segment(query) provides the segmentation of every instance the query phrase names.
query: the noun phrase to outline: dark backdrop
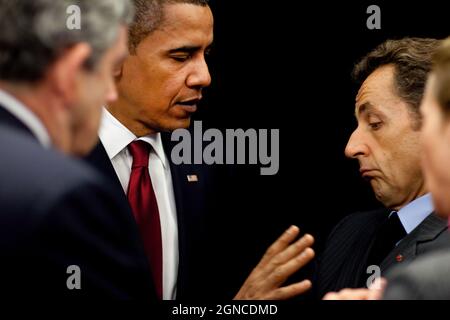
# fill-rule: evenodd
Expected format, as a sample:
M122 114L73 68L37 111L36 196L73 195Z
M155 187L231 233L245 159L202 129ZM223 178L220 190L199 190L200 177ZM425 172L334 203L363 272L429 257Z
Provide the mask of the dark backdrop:
M449 14L444 1L413 2L409 1L382 2L316 1L309 3L301 1L276 1L212 0L211 6L215 15L215 44L209 60L213 81L197 119L203 120L206 126L222 128L280 128L280 170L276 176L259 176L259 166L241 166L240 178L247 182L238 186L232 181L224 182L231 191L245 185L245 201L240 206L245 209L232 224L224 222L221 229L222 246L211 246L210 250L231 250L232 259L227 260L228 275L235 281L228 282L230 289L238 285L249 271L250 266L258 261L266 246L291 224L298 224L303 231L314 234L317 241L316 248L319 253L331 229L342 217L353 212L378 206L367 184L360 179L356 162L346 159L343 152L348 138L356 125L354 118L354 97L357 90L350 77L353 64L363 55L386 39L412 36L444 38L450 34L448 18ZM367 6L377 4L381 9L381 30L367 30ZM239 266L235 272L231 266Z

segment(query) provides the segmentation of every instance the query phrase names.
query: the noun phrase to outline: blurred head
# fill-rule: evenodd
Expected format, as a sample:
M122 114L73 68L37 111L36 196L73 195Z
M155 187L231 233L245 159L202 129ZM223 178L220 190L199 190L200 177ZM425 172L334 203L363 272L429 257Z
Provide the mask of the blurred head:
M71 149L72 153L79 155L85 155L95 146L98 140L98 132L101 116L102 107L107 103L111 103L117 99L117 92L114 80L114 73L119 69L125 58L128 52L127 45L128 30L125 26L121 26L116 40L112 46L105 52L96 65L91 71L81 71L77 80L76 91L76 107L73 109L71 125L73 136Z
M370 182L376 197L384 206L397 210L404 206L416 198L426 193L425 185L420 163L420 155L421 151L420 138L421 117L419 107L422 98L427 75L431 69L432 61L432 56L439 44L438 40L430 39L407 38L399 40L388 40L367 55L355 66L353 74L360 87L356 98L355 113L358 125L352 134L345 149L345 156L359 160L361 175Z
M0 84L2 88L17 94L25 103L41 120L46 127L56 147L74 154L85 154L96 144L101 106L118 98L113 79L114 68L118 68L127 54L127 25L133 19L133 8L128 0L32 0L0 0ZM68 8L75 5L79 8L81 24L79 29L68 28L69 13Z
M427 81L424 99L422 100L421 109L423 117L423 126L422 133L423 145L422 162L428 188L432 194L433 199L437 213L446 217L450 216L450 107L450 38L448 38L439 49L435 55L433 69Z
M202 89L210 85L211 79L205 58L213 41L213 16L206 0L135 0L136 18L130 29L130 35L129 46L130 52L117 79L119 98L116 102L108 105L109 111L136 135L141 136L160 131L172 131L179 128L185 128L189 126L192 113L196 111L198 103L202 97Z

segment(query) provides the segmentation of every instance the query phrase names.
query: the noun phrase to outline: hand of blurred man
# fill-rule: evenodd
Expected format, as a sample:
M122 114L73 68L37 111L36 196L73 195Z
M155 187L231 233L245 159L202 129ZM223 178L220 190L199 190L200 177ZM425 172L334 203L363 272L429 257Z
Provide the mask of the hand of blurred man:
M379 300L382 298L384 290L386 286L386 280L382 278L378 278L373 284L370 288L344 289L338 292L330 292L326 294L323 298L323 300Z

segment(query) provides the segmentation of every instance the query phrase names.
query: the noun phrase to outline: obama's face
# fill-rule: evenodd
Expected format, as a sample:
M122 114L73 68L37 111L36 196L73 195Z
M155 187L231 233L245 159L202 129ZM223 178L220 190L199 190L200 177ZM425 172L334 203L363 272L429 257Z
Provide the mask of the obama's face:
M118 85L119 100L108 108L116 118L128 127L135 135L140 136L159 131L170 131L180 128L189 127L191 116L197 109L197 105L202 98L202 89L210 85L211 79L205 58L213 41L213 16L210 7L183 3L163 5L164 17L160 26L140 42L135 52L126 59Z

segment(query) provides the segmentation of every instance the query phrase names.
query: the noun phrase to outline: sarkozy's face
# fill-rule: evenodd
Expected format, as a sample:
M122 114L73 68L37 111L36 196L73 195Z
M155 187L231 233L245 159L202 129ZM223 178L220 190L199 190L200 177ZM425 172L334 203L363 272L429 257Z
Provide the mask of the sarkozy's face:
M421 151L419 121L412 112L410 106L396 93L395 82L395 67L391 65L385 65L375 70L364 82L359 90L356 99L355 113L358 125L350 137L345 150L345 156L359 160L361 176L369 181L377 199L389 208L397 210L426 192L420 163Z
M213 16L210 7L183 3L163 5L163 19L161 25L141 41L134 52L125 61L118 84L119 100L108 108L116 118L128 127L135 135L140 136L160 131L170 131L180 128L189 127L192 114L197 110L197 106L202 97L202 92L204 88L210 85L211 79L205 57L208 53L213 40Z

